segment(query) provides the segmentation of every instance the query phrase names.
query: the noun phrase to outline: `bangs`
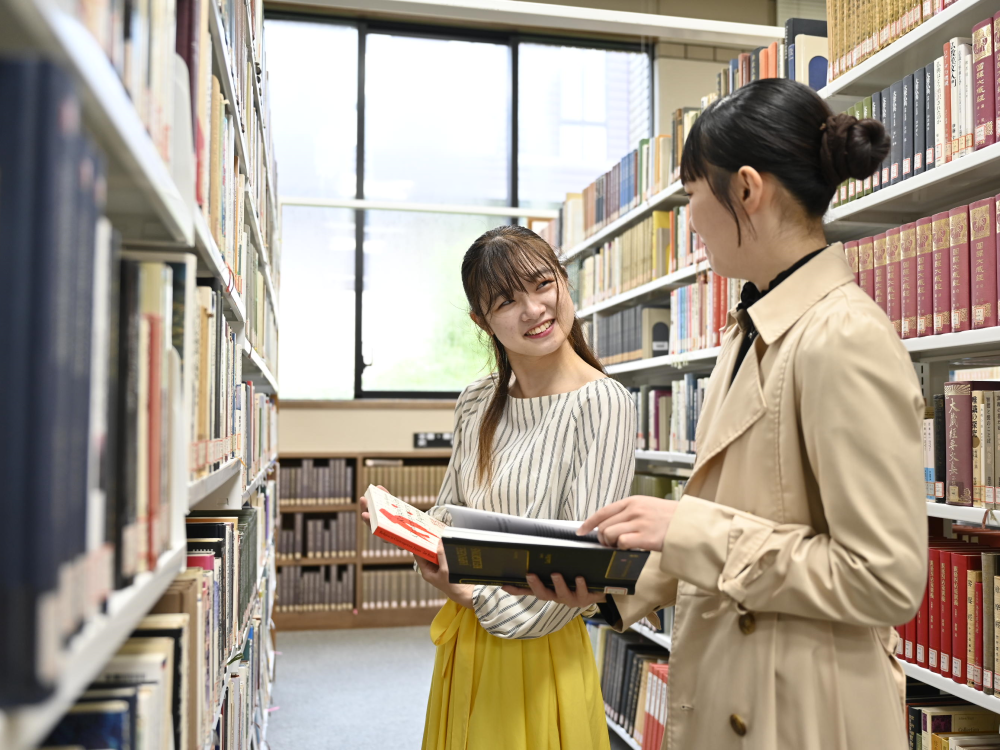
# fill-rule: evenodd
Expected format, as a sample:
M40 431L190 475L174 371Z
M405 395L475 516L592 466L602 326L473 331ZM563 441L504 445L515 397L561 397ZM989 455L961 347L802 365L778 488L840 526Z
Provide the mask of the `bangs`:
M526 293L525 282L530 282L550 274L557 277L562 275L562 269L555 260L555 254L545 241L537 237L531 241L521 237L499 235L491 238L483 245L481 254L468 279L470 305L479 308L474 311L482 317L490 311L498 299L513 299L516 292Z

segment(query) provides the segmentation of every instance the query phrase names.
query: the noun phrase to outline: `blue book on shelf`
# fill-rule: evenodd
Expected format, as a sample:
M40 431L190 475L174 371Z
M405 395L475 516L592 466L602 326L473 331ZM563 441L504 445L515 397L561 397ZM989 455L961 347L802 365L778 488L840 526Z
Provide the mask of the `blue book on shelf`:
M788 58L787 77L790 80L795 80L795 43L788 45L787 54Z
M129 703L123 700L110 700L105 702L80 703L72 707L55 728L43 744L47 746L79 746L89 750L129 750L132 745L131 739L128 735L129 719Z

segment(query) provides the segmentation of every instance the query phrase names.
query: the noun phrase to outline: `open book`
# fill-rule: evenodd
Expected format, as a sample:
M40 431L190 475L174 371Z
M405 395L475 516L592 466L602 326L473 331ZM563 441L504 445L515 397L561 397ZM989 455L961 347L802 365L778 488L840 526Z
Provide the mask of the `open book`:
M596 532L581 537L575 534L581 523L574 521L523 518L451 505L445 506L452 523L450 527L373 485L366 492L372 534L437 564L438 541L443 544L452 583L527 586L526 574L537 574L544 584L551 587L551 574L559 572L572 588L578 575L585 577L590 591L633 595L636 581L649 554L647 551L612 549L598 543Z

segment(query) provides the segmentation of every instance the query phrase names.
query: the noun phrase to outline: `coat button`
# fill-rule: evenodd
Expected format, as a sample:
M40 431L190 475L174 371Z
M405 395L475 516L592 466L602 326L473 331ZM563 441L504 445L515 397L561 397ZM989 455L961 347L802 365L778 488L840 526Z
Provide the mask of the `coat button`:
M745 722L739 715L735 714L730 716L730 724L734 732L741 737L746 735L747 729Z
M755 630L756 626L755 618L753 614L748 612L740 616L738 621L741 632L746 635L752 634Z

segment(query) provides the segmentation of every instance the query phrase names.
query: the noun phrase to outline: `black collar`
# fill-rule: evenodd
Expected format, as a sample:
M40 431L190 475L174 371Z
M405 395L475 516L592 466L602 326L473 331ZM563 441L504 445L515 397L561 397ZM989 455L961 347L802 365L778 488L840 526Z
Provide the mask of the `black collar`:
M736 310L746 310L761 298L813 258L830 246L825 246L804 256L791 266L777 275L763 291L759 290L753 282L749 281L745 282L741 290L741 300ZM753 326L752 321L749 326Z

